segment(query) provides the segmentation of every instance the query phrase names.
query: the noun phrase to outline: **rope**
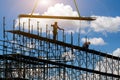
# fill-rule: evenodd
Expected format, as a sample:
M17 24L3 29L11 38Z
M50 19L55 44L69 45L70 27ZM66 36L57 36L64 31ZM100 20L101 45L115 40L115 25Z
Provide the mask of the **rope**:
M77 0L74 0L74 3L79 17L81 17L80 14L76 1ZM80 20L80 25L79 32L79 37L80 35L81 33L81 22ZM77 45L80 46L80 37L79 38L78 41L79 44Z
M74 3L77 10L77 12L80 18L80 13L77 5L76 0L74 0Z
M35 9L37 6L39 0L36 0L35 4L31 13L31 17L32 16L34 11L35 11Z

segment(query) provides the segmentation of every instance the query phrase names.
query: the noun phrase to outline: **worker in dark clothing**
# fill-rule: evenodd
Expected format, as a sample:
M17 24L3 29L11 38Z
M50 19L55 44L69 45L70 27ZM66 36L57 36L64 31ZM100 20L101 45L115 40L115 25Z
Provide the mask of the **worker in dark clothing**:
M60 28L57 24L57 22L56 22L50 26L54 27L53 28L53 38L55 41L58 33L57 31L59 30L57 29L62 30L64 31L64 29Z
M90 44L90 42L86 42L83 44L83 48L84 48L88 49Z

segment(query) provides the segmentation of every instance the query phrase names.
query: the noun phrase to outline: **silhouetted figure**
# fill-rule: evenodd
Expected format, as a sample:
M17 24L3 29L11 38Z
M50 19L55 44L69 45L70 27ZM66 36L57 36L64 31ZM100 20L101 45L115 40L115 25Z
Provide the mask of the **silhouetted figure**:
M64 29L60 28L57 24L57 22L56 22L50 26L54 27L53 28L53 38L55 41L58 33L57 31L59 30L57 29L62 30L64 31Z
M82 47L88 49L89 48L90 42L85 42Z

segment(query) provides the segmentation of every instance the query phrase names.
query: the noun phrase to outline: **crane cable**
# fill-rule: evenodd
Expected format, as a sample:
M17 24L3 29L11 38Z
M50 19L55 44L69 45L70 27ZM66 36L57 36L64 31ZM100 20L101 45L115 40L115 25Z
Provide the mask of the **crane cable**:
M32 16L35 10L35 9L37 6L39 0L36 0L35 4L32 10L31 15Z
M80 14L80 10L79 12L78 6L76 2L76 0L74 0L74 3L79 17L81 17ZM79 33L78 38L79 36L78 41L78 46L80 46L80 40L81 28L81 20L80 23Z
M77 12L80 18L80 13L77 5L76 0L74 0L74 3L77 10Z
M35 4L32 10L31 15L32 17L34 10L35 12L35 9L37 6L39 0L36 0ZM74 3L77 10L77 12L80 18L80 13L77 5L76 0L74 0Z

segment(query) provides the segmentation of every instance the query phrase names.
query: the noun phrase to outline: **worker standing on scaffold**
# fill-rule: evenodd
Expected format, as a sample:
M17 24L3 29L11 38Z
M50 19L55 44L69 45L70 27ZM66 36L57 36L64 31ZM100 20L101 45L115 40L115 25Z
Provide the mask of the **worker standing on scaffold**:
M59 30L57 29L62 30L64 31L64 29L60 28L57 24L57 22L53 22L55 23L51 25L53 28L53 38L55 41L58 33L57 31Z
M88 49L90 44L90 42L85 42L82 47L86 49Z

